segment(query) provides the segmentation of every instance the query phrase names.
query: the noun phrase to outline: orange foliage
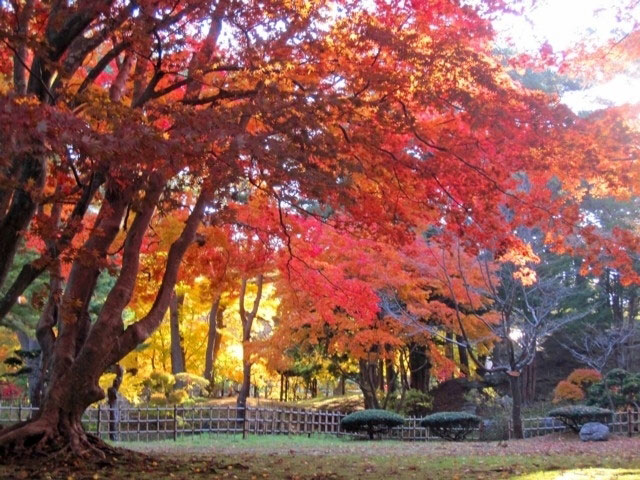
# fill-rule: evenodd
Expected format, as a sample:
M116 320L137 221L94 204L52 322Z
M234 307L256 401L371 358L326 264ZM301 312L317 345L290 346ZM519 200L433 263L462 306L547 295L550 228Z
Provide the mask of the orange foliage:
M601 380L602 376L597 370L593 369L582 368L580 369L576 369L564 380L560 381L554 390L554 395L553 402L557 403L565 401L573 402L583 400L585 396L585 390L588 386Z
M558 384L554 390L554 394L553 403L559 403L564 401L575 402L581 401L584 398L585 394L581 388L577 385L566 380L561 380Z
M589 369L583 368L581 369L576 369L567 377L567 381L576 385L584 389L586 387L603 379L601 373L594 369Z

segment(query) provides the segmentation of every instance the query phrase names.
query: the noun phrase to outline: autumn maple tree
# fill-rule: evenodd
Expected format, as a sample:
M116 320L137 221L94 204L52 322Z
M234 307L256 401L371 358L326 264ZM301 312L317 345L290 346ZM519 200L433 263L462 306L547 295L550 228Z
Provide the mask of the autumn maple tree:
M158 329L176 293L181 262L199 236L199 228L222 224L231 213L230 204L249 192L265 195L279 231L274 248L296 259L293 224L287 218L294 214L322 220L349 236L374 239L391 247L410 244L429 227L443 229L442 238L457 238L466 250L512 238L513 225L541 224L553 233L558 248L566 236L580 229L591 245L605 245L622 272L631 275L624 245L635 241L631 233L622 230L602 241L582 228L577 202L586 185L623 195L635 187L626 183L634 173L605 170L611 158L635 159L633 127L615 112L593 119L581 119L542 92L528 91L512 79L493 53L492 29L486 15L505 5L489 0L476 9L453 0L396 2L333 2L189 0L167 2L84 0L75 3L30 1L3 3L0 12L0 117L3 148L0 157L0 318L4 318L24 290L40 275L50 275L50 293L37 327L45 382L40 410L31 420L0 431L0 451L17 455L63 450L73 455L102 456L112 448L84 431L80 418L87 407L105 396L98 379ZM122 319L139 280L143 249L149 242L157 217L177 212L179 220L165 254L158 258L156 285L147 311L130 323ZM5 282L25 234L42 239L39 257L25 265L13 281ZM112 270L115 281L95 319L87 313L100 271ZM357 304L348 316L372 322L378 310L372 302ZM57 273L63 264L69 270L65 277ZM246 323L254 311L243 312Z

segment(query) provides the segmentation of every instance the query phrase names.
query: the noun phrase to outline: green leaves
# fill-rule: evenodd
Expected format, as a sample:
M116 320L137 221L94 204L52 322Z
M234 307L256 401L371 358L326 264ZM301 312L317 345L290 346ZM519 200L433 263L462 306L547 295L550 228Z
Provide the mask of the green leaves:
M403 417L395 413L389 411L378 409L371 409L356 412L349 414L341 420L341 426L345 431L350 432L367 431L371 433L386 430L403 425L404 421Z

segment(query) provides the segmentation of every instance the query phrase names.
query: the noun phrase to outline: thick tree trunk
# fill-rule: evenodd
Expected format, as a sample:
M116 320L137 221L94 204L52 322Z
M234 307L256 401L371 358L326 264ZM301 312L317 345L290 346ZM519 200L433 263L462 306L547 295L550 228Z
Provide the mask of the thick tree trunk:
M0 457L48 454L56 452L56 457L62 460L67 456L97 456L102 458L113 449L98 439L86 433L81 422L82 416L86 408L104 394L95 386L89 386L73 375L67 375L54 381L49 389L38 414L28 421L0 431Z
M410 381L410 388L418 390L426 393L429 387L431 363L427 351L426 346L418 344L412 344L410 347L409 359Z
M82 415L88 406L104 398L105 393L98 385L100 376L112 365L118 362L149 336L159 326L168 307L177 278L180 262L188 247L192 243L210 197L211 190L203 190L191 212L180 235L170 247L166 262L164 276L152 308L144 317L125 329L122 320L122 312L131 299L138 271L140 250L144 236L163 187L161 183L151 183L139 208L138 212L127 233L123 248L122 265L119 276L104 303L98 318L92 326L84 343L79 346L77 341L80 331L77 327L80 317L86 309L84 304L69 302L59 323L61 333L56 337L52 357L52 374L39 413L29 421L0 431L0 456L5 458L9 455L23 457L37 453L56 454L58 459L66 452L74 456L103 457L114 449L84 432L81 422ZM83 257L74 264L65 293L65 297L85 300L87 276L93 274L94 264ZM119 229L120 221L115 222L113 205L104 216L98 215L97 226L104 220L109 220L104 228L94 228L86 244L104 245L109 228Z
M178 295L175 291L170 304L170 337L171 343L170 347L171 361L171 366L172 374L176 374L185 372L185 353L182 344L182 336L180 332L180 313L184 300L184 295L182 294Z
M513 401L512 408L512 425L514 438L519 439L525 438L524 437L521 413L522 404L520 380L520 376L510 375L509 380L511 393Z
M360 360L359 363L360 370L358 383L362 392L364 400L365 409L379 409L380 407L377 395L376 386L377 388L377 362L369 362L365 360Z

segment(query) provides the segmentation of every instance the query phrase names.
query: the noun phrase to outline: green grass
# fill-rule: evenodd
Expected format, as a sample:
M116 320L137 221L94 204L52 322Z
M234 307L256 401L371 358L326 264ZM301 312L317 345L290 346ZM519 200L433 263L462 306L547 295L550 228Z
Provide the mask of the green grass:
M617 438L607 443L584 445L571 436L562 436L537 442L533 440L493 443L464 442L460 443L438 442L360 441L330 436L250 436L244 440L239 436L205 435L150 443L130 442L117 444L144 453L148 456L115 460L113 465L79 463L73 467L61 466L54 460L46 465L0 466L0 478L96 480L107 478L129 480L346 480L354 479L373 480L471 479L576 480L640 479L640 439Z
M244 440L241 434L233 435L225 434L221 435L211 434L179 436L176 441L172 440L120 442L110 442L114 445L143 451L161 449L192 447L196 448L203 447L215 450L222 448L236 448L242 450L252 450L256 448L301 448L334 447L338 445L358 442L348 437L338 437L331 435L314 434L309 437L305 435L248 435ZM397 441L387 440L378 443L397 444Z

